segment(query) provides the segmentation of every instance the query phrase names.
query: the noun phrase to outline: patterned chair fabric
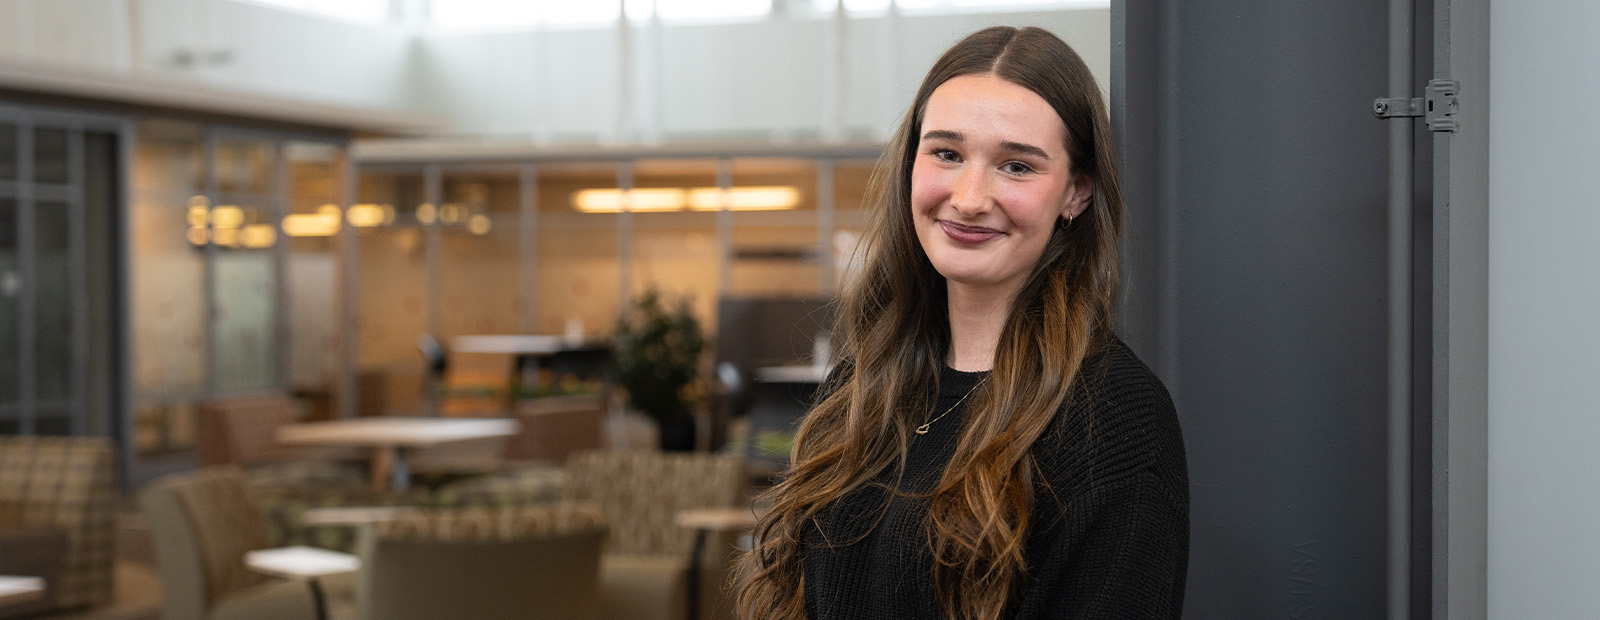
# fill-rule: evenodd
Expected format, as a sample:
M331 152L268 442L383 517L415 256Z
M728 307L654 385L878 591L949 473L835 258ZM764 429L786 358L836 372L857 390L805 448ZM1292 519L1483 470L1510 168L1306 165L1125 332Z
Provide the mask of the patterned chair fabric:
M163 617L167 620L209 620L257 618L310 618L313 610L308 589L298 584L276 581L248 569L242 560L247 551L269 547L267 522L247 486L245 476L234 466L221 466L169 475L149 485L140 492L140 505L149 520L163 587Z
M575 455L567 464L566 500L595 503L601 507L612 527L606 553L641 555L667 555L687 558L692 547L694 531L675 525L676 515L681 511L701 508L738 506L744 501L745 482L741 458L735 456L699 453L617 452L599 451Z
M116 504L114 486L113 451L109 439L94 437L30 437L0 436L0 528L46 528L63 531L66 537L66 551L56 584L50 586L55 609L98 604L109 600L113 593L114 527Z
M501 473L474 477L441 486L434 494L433 505L442 508L489 508L508 509L540 505L561 499L566 485L566 472L558 467L532 465L517 468Z
M248 491L243 475L235 468L205 468L192 473L182 484L171 487L185 511L189 524L201 549L207 601L214 603L232 592L267 582L270 578L244 567L243 558L246 552L271 546L268 538L266 521Z
M349 485L294 483L278 481L262 482L247 473L251 498L259 506L266 523L269 547L307 545L348 552L355 552L357 531L347 526L307 526L303 517L306 510L313 508L340 507L415 506L431 506L432 502L426 488L416 487L404 493L373 489L363 485Z
M423 511L396 520L379 522L364 530L360 553L364 564L357 583L358 617L373 620L434 620L440 618L472 618L476 620L505 620L535 617L569 620L597 620L601 607L599 593L600 549L607 530L603 515L594 505L554 504L546 506L507 510L476 509Z
M408 513L402 517L377 522L372 526L373 536L383 541L490 542L505 542L539 539L579 532L596 531L605 532L608 523L599 508L591 504L560 502L546 506L499 510L482 508L427 510Z

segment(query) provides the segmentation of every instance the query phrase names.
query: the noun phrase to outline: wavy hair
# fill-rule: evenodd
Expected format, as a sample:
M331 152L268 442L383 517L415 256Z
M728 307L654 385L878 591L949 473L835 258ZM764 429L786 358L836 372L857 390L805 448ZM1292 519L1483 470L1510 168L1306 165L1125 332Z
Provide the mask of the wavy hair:
M968 421L949 466L929 494L916 496L927 501L927 529L940 607L947 617L986 620L1003 617L1026 579L1024 548L1034 496L1033 447L1062 405L1085 357L1110 339L1118 280L1118 246L1123 208L1106 108L1097 84L1083 60L1057 36L1038 28L993 27L971 34L944 53L925 78L908 113L876 167L868 192L876 209L863 248L865 264L840 295L834 337L840 367L796 433L789 471L764 497L774 508L756 526L756 547L741 558L743 580L736 593L741 618L804 619L803 537L823 509L888 472L903 472L912 432L933 405L940 370L951 345L945 283L923 252L913 226L910 178L925 106L936 87L956 76L988 74L1027 88L1050 104L1063 122L1072 172L1094 182L1091 205L1065 228L1057 227L1013 303L1003 328L989 381L969 398Z

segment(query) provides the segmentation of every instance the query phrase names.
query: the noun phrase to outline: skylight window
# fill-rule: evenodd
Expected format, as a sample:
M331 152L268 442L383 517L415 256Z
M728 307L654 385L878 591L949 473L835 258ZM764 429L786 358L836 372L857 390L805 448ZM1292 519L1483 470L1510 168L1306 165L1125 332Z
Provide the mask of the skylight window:
M1109 0L898 0L895 4L899 10L915 12L941 12L946 13L973 12L989 10L1027 9L1092 8L1109 8ZM880 14L887 11L891 0L843 0L847 13ZM831 13L838 4L838 0L811 0L812 8L822 13Z
M431 0L429 18L435 26L452 29L517 28L544 24L553 26L599 24L616 21L622 3L614 0ZM649 18L653 9L662 20L694 20L745 19L769 15L772 7L772 0L626 0L626 11L630 19L640 20Z
M248 0L249 2L300 11L335 18L361 22L378 23L389 21L391 14L391 0Z

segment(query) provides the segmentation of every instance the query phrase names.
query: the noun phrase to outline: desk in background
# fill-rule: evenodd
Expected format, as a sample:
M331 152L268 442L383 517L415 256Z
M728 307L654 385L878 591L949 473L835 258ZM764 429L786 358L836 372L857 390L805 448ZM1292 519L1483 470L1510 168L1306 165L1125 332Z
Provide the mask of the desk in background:
M396 491L405 491L409 486L410 472L408 450L455 442L514 436L518 431L518 422L507 419L461 419L386 417L374 417L294 424L278 427L277 438L279 442L291 445L365 447L374 450L372 481L375 486L382 486L385 478L389 479L388 487Z
M458 336L451 340L451 352L457 354L489 353L513 355L516 360L511 379L512 399L537 391L539 387L538 375L541 367L548 367L554 375L570 374L587 379L606 380L605 370L611 355L611 346L608 342L573 340L564 336L535 334L531 335L474 335Z

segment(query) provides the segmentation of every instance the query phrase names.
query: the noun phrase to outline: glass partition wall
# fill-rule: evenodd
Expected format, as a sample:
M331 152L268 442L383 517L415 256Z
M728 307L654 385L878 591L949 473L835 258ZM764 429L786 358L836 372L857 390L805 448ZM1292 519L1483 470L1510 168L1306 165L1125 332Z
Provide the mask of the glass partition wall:
M586 341L608 340L622 308L648 291L688 303L710 339L716 336L718 301L728 298L831 298L848 270L864 218L861 212L872 160L771 156L749 157L698 156L585 161L574 158L498 163L360 163L358 200L395 215L384 223L356 229L359 330L356 335L364 399L383 398L388 409L415 408L427 371L416 343L426 334L446 346L459 335L548 334ZM486 392L505 384L510 360L481 355L453 355L452 383L480 384Z
M43 435L111 435L116 423L120 345L117 307L119 218L117 211L126 129L119 119L0 105L0 434Z
M217 396L272 391L294 391L307 398L314 415L331 415L331 396L338 384L338 232L345 217L344 176L346 168L344 138L237 129L176 120L146 119L136 124L128 223L131 420L128 436L129 470L139 480L168 469L193 465L197 404Z

